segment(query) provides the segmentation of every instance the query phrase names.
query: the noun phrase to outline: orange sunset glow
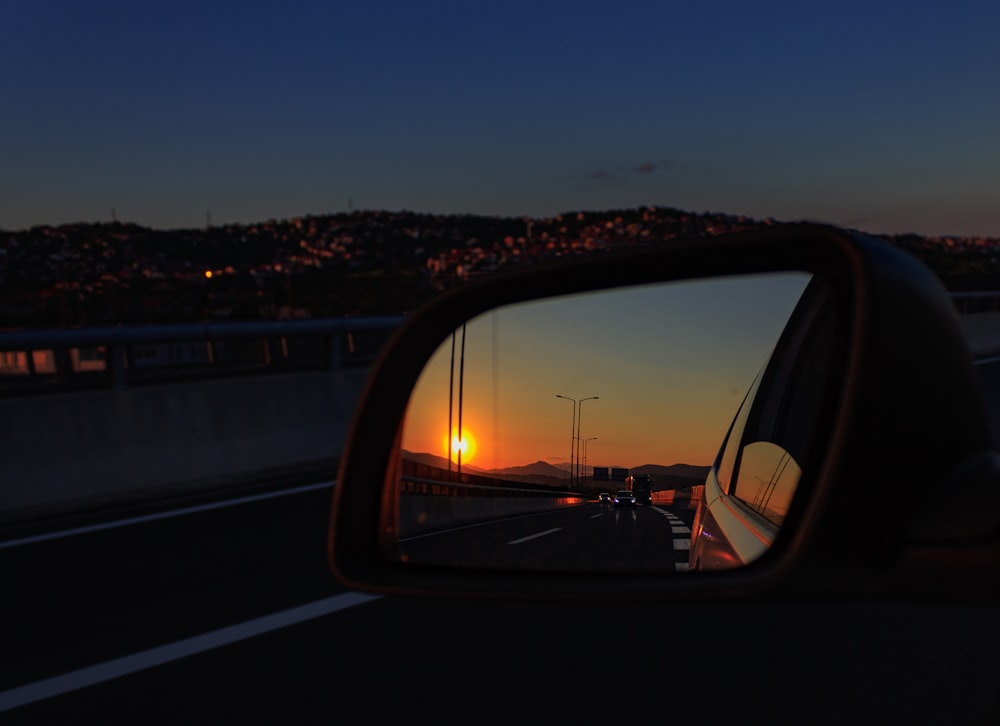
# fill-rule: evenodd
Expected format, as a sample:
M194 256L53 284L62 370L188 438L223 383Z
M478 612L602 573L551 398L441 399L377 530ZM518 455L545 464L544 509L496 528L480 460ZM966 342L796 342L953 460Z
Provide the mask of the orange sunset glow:
M507 306L466 323L461 358L454 355L450 336L428 362L410 400L402 447L411 453L439 455L445 463L449 454L448 427L452 421L451 457L474 470L487 471L544 462L565 471L572 457L581 467L692 464L710 464L747 389L767 359L809 276L802 272L642 286ZM463 434L459 438L455 423L461 419Z
M465 430L462 436L459 436L457 431L453 433L449 441L447 434L443 437L443 441L441 454L446 457L451 456L452 463L471 463L475 458L477 448L475 440L468 430Z

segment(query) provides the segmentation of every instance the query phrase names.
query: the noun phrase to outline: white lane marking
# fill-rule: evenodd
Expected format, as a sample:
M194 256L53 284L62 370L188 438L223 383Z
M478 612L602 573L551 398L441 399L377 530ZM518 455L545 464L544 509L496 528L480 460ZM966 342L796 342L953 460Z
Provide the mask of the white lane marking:
M974 365L983 365L995 363L1000 361L1000 356L999 356L975 360L973 361Z
M29 544L111 529L217 509L258 501L282 497L320 489L333 487L334 481L329 481L287 489L200 505L107 522L1 542L0 549L4 549Z
M399 542L408 542L425 538L436 537L441 535L464 530L491 526L500 523L534 517L547 516L558 510L547 510L544 511L512 516L499 519L452 527L447 529L437 530L423 534L413 535L406 537L399 538Z
M512 541L508 542L509 545L518 544L551 534L557 532L561 531L561 528L554 528L531 535Z
M690 539L691 530L680 517L667 510L654 507L655 510L667 518L671 526L671 530L673 534L683 534L688 536L673 538L673 548L675 552L690 551L691 544ZM675 571L689 571L689 563L685 560L675 562Z
M51 678L0 692L0 713L9 710L121 677L193 655L326 615L374 600L381 596L353 592L348 592L166 645L116 659Z

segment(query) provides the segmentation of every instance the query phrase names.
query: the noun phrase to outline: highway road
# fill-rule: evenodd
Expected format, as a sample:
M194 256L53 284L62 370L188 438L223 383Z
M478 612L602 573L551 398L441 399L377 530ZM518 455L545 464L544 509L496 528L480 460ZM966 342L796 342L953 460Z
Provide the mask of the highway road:
M544 621L537 621L540 609L513 605L479 606L477 618L469 619L461 604L374 597L346 591L328 574L324 551L331 482L320 482L290 489L255 493L227 501L194 503L105 523L78 521L60 531L9 541L0 551L0 569L4 574L4 653L0 700L4 723L66 722L113 715L134 723L217 722L220 718L255 722L266 714L280 722L312 721L314 713L343 713L342 695L367 691L375 681L404 678L390 689L408 700L428 698L404 673L440 672L443 682L462 682L472 659L492 652L484 672L497 679L490 689L502 689L508 663L529 671L540 665L520 663L528 654L499 656L533 630L543 640L556 632L580 645L602 635L602 618L551 606ZM667 507L636 512L592 504L582 508L584 521L619 520L632 533L637 522L647 517L650 530L673 537ZM463 656L436 647L444 620L443 632L463 633ZM550 654L561 669L545 675L549 679L581 667L570 656L574 648ZM403 647L408 666L387 658L386 644ZM526 518L532 532L550 529L537 515Z
M405 538L400 544L400 551L409 561L445 565L533 570L557 569L568 571L679 571L687 569L693 510L663 506L616 509L610 505L593 503L589 506L568 508L505 518L495 521L459 526L434 533Z
M495 721L581 717L704 723L745 717L748 711L773 723L793 723L809 703L825 703L812 723L845 723L864 711L865 720L905 723L973 723L997 694L995 646L1000 640L1000 623L971 607L967 612L935 607L897 609L889 605L783 607L557 605L467 602L372 596L347 591L330 577L324 556L331 482L304 482L278 490L245 491L229 499L173 502L108 522L81 517L44 532L23 532L1 544L3 658L0 667L0 723L345 723L363 719ZM664 544L684 512L658 506L618 521ZM1000 361L979 364L987 406L1000 430ZM616 514L594 503L579 511L594 528L609 525ZM706 648L700 635L722 629L734 633L731 646ZM560 546L557 532L524 541L530 547ZM531 518L535 534L567 525ZM615 684L625 679L635 691L634 697L615 696ZM781 679L782 698L774 698L774 679Z

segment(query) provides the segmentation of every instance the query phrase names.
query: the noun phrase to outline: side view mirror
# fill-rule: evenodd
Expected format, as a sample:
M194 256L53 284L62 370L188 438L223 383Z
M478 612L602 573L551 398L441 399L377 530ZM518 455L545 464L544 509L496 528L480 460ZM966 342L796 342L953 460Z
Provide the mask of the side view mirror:
M804 272L780 272L627 286L506 305L464 322L427 362L409 400L402 431L401 472L383 538L386 555L410 563L532 571L675 572L746 564L761 555L780 529L798 481L799 463L810 456L810 435L832 403L817 401L833 368L828 360L790 361L802 356L803 337L780 339L791 318L817 317L825 284ZM796 395L814 405L785 405L755 416L753 433L746 427L753 399L741 404L748 387L756 390L768 362L797 380ZM746 510L739 519L720 520L716 475L719 444L738 410L742 429L725 437L734 441L721 461L732 470L737 438L743 439L739 482L732 487L735 505ZM696 539L691 536L694 516L703 509L717 515L699 522ZM606 510L585 506L600 500L603 492L611 506ZM830 346L832 319L823 342ZM771 391L781 391L773 373Z
M969 353L950 299L933 274L916 260L883 242L822 225L782 225L769 231L675 241L654 248L606 254L484 278L439 297L407 320L375 364L341 459L331 515L329 558L333 573L354 588L408 594L567 598L713 597L723 593L799 593L816 589L911 587L900 562L925 574L935 569L930 493L964 467L989 478L995 466ZM940 395L932 399L921 392L934 380Z

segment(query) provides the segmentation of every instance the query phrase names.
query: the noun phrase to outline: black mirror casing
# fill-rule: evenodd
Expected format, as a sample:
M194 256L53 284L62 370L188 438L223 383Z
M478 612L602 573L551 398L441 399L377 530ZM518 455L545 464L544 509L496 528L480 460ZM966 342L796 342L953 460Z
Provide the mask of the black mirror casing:
M822 225L788 224L748 232L666 241L654 247L593 255L496 274L446 292L406 319L376 362L359 403L343 452L334 491L328 543L330 571L350 588L385 593L484 598L609 600L622 599L716 599L727 596L789 597L893 591L906 586L893 576L904 559L929 489L967 462L990 451L988 431L968 348L949 296L932 271L910 255L880 240ZM795 496L787 523L765 555L745 567L725 572L694 572L675 577L626 573L600 574L470 570L395 562L387 557L381 541L388 523L381 518L395 489L387 484L399 463L402 424L409 397L426 361L449 335L471 318L503 305L553 296L646 283L803 269L817 275L827 284L838 323L816 455L803 466L810 484ZM941 394L931 399L914 394L930 384Z

